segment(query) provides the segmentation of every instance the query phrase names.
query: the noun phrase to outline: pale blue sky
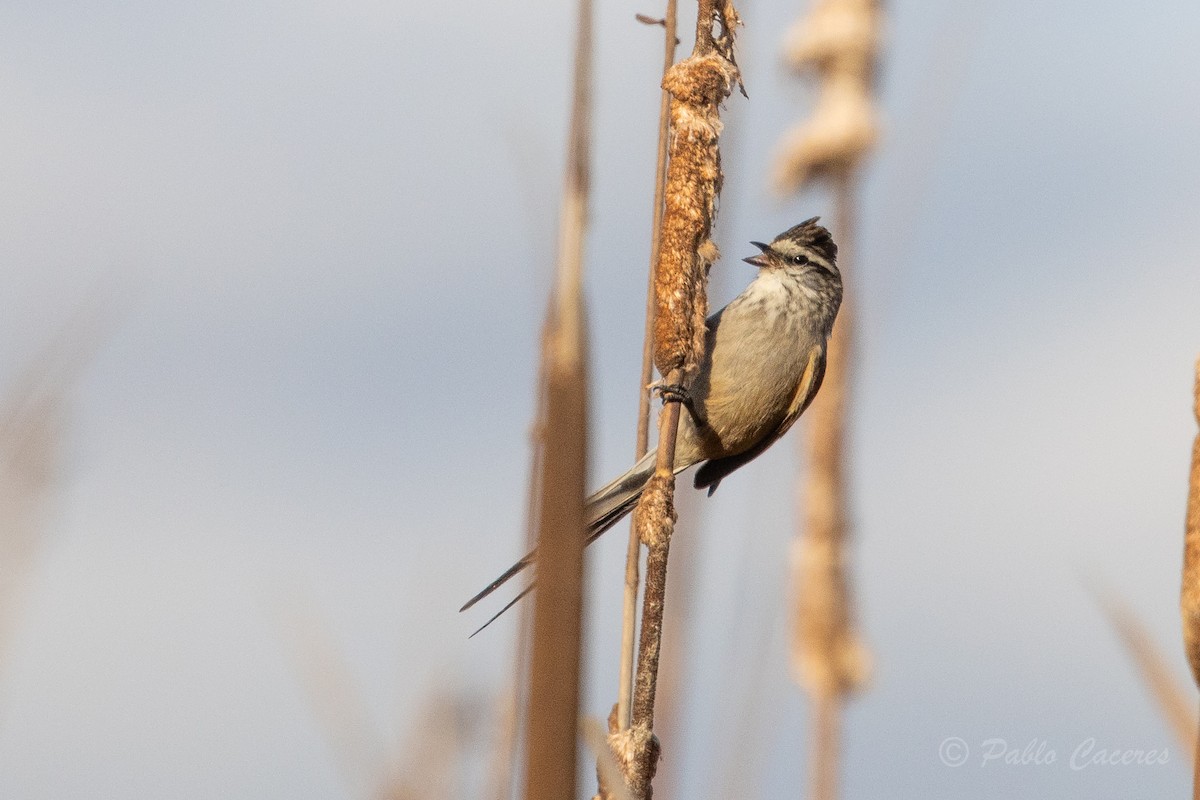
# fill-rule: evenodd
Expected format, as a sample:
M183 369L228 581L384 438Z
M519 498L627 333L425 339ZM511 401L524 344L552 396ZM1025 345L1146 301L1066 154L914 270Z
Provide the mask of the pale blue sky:
M0 680L0 796L18 798L360 798L363 781L344 777L297 677L281 607L320 608L386 741L401 741L429 691L458 684L486 693L500 687L516 618L467 643L477 619L455 609L519 551L537 333L553 247L573 24L565 4L313 3L9 3L0 8L0 377L3 384L97 285L114 296L118 325L79 383L50 528ZM1200 352L1200 105L1196 100L1200 6L1018 2L965 9L958 3L891 4L880 95L886 134L864 184L860 257L846 279L863 325L854 436L856 571L864 630L876 661L874 685L849 712L846 797L1166 796L1186 791L1185 761L1082 585L1091 577L1112 583L1138 610L1183 677L1175 612L1194 359ZM804 700L785 675L782 605L796 463L794 435L700 504L689 697L694 739L667 757L687 772L689 794L720 779L727 752L745 757L729 695L746 678L761 690L750 730L761 797L780 797L804 778ZM632 450L660 42L632 16L655 7L623 1L598 8L594 192L588 275L593 356L593 484L623 468ZM748 280L747 244L830 208L821 193L779 202L765 190L776 140L809 107L813 92L779 67L779 37L803 5L755 1L745 6L740 60L750 98L729 100L715 298L725 300ZM622 533L594 548L588 713L603 717L613 699ZM1170 748L1165 766L1071 770L1069 753L1090 736L1108 748ZM1044 767L980 767L978 751L991 738L1046 741L1060 761ZM961 736L976 755L957 770L938 761L939 742Z

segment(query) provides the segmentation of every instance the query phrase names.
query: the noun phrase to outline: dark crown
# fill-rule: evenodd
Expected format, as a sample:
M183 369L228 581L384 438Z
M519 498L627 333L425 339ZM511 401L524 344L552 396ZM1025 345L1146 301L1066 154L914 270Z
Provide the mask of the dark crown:
M786 239L814 250L831 264L836 264L837 246L827 229L817 223L820 217L813 217L790 228L777 236L775 241Z

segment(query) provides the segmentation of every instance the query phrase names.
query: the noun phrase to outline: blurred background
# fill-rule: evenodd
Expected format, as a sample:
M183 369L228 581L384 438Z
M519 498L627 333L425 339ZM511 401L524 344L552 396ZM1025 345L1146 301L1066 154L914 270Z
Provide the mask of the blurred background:
M553 258L573 34L570 3L267 2L210 4L11 2L0 6L0 345L6 543L0 553L0 796L15 798L368 798L396 782L481 796L520 617L514 613L467 642L492 609L459 616L457 608L521 552L538 334ZM843 768L845 797L1167 796L1186 792L1190 766L1087 587L1105 584L1127 600L1184 682L1177 607L1194 364L1200 345L1200 101L1200 7L1193 3L980 3L889 3L879 92L885 133L863 180L858 257L846 273L861 325L853 427L855 570L861 626L874 658L872 686L849 707ZM787 557L796 508L796 434L687 509L672 557L687 560L689 580L671 586L689 621L666 634L666 650L688 644L679 672L680 733L664 744L672 795L782 797L804 785L808 702L787 673ZM633 454L662 37L633 19L660 7L620 0L598 3L594 183L587 288L591 305L593 485L624 469ZM805 3L744 2L739 56L749 97L727 101L722 208L711 301L722 305L750 279L749 245L830 208L820 191L781 201L767 188L777 139L810 109L813 92L780 65L780 38ZM590 549L585 713L604 718L616 696L624 526ZM1107 750L1169 750L1166 764L1071 768L1071 754L1090 739ZM982 759L994 740L1056 752L1055 763L1012 765ZM466 759L446 767L422 750L448 718ZM938 749L951 736L969 746L966 764L947 767Z

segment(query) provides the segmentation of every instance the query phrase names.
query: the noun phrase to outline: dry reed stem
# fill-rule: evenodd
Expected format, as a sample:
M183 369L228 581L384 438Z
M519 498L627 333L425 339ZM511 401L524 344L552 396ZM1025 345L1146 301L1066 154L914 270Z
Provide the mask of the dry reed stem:
M1184 559L1180 601L1185 652L1196 684L1200 688L1200 432L1193 443L1186 516ZM1193 790L1193 800L1200 800L1200 728L1195 735ZM1200 359L1195 369L1194 405L1193 413L1200 426Z
M1184 752L1191 751L1197 727L1198 718L1190 697L1185 693L1172 675L1167 660L1156 646L1145 628L1131 610L1110 591L1096 593L1098 603L1122 644L1133 660L1145 684L1150 691Z
M673 535L667 578L672 594L671 602L664 607L663 632L655 697L654 724L656 735L663 741L681 741L687 734L682 728L687 700L682 696L693 655L689 647L690 619L694 601L699 541L686 526L681 537ZM655 787L660 796L673 797L678 795L685 765L682 759L676 758L660 764L655 775ZM681 518L692 519L702 500L701 492L684 491L675 497L675 510Z
M635 453L635 464L649 449L650 394L647 388L652 380L654 341L654 316L656 305L654 268L661 253L661 235L669 130L670 94L664 89L661 93L651 235L651 252L647 294ZM637 593L639 583L640 539L636 527L630 523L624 584L621 657L615 730L627 730L632 719L632 693L635 655ZM666 14L663 20L664 40L663 77L674 63L677 40L677 0L668 0Z
M586 487L587 374L582 285L584 234L587 217L589 93L591 50L591 1L580 0L567 166L560 225L558 267L546 346L546 439L542 464L538 533L538 588L534 608L524 797L528 800L561 800L575 796L576 750L583 594L584 495Z
M692 56L667 70L662 86L670 93L670 139L659 258L655 267L654 361L667 386L686 386L698 371L703 354L707 309L706 286L709 267L719 254L710 237L721 181L718 142L721 126L718 107L739 77L732 58L733 30L739 21L732 4L724 0L699 0L696 41ZM629 788L636 798L650 798L660 748L652 730L670 537L674 527L674 453L680 410L678 401L667 403L660 414L656 469L635 508L633 525L648 551L638 662L634 685L631 727L610 736L610 743L621 762ZM720 22L719 35L712 29Z
M580 656L582 600L583 499L585 488L586 430L585 370L581 350L583 345L581 308L572 312L559 304L551 340L552 361L548 370L547 420L549 432L543 463L538 549L538 590L534 604L527 757L526 799L574 797L575 777L575 738ZM581 302L577 293L573 304Z
M621 767L627 789L637 798L650 798L660 750L652 729L659 658L670 538L676 518L673 501L675 476L668 465L665 475L662 464L673 465L675 437L679 419L680 403L672 402L665 405L660 417L659 451L655 474L650 478L633 513L632 526L648 549L644 597L632 707L632 724L624 730L610 724L609 744ZM602 783L600 798L610 800ZM679 377L680 371L673 370L667 380ZM670 431L670 439L662 438Z

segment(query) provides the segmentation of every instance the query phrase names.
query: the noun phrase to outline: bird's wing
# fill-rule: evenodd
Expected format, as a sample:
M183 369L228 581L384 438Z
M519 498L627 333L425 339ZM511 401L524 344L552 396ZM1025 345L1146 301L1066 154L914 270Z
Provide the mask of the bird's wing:
M811 403L820 388L825 373L825 346L818 346L811 351L808 362L786 415L773 433L742 453L706 462L697 470L694 481L695 489L707 488L710 496L725 477L761 454L788 430Z

